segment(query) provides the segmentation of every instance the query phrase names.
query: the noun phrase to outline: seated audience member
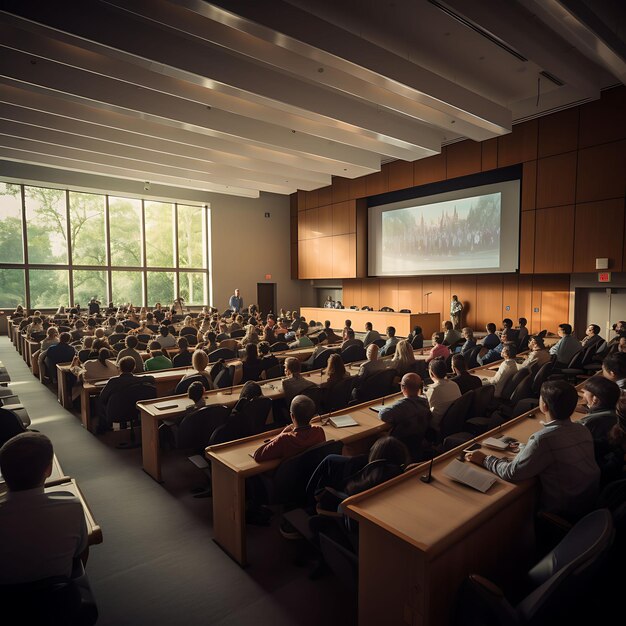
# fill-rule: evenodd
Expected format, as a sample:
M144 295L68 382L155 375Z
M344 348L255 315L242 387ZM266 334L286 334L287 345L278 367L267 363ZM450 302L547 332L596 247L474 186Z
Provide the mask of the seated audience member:
M276 356L271 353L270 346L267 342L261 341L258 345L258 350L263 366L263 371L266 371L271 368L279 365L279 361Z
M328 295L326 300L324 303L324 308L334 308L335 306L335 302L332 297L331 295Z
M565 323L559 325L558 330L559 340L555 345L550 348L549 353L556 357L556 366L562 368L566 368L569 364L572 358L582 347L580 342L572 334L572 325Z
M529 354L519 367L521 368L531 368L535 366L540 367L551 360L551 356L545 345L543 338L534 336L530 337L528 345L529 349Z
M620 338L626 337L626 321L619 321L613 325L613 329L616 334L609 342L609 346L619 343Z
M414 349L419 349L423 348L423 342L424 338L423 335L422 326L416 325L411 332L407 338L407 339Z
M165 325L161 325L159 328L159 334L157 340L160 345L162 349L173 347L176 345L176 338L169 332L169 327Z
M503 327L501 333L506 332L508 336L508 340L512 342L517 345L518 337L518 331L513 328L513 321L509 318L505 318L502 322Z
M617 351L622 353L626 353L626 337L621 337L618 344L618 349Z
M286 320L280 319L273 327L273 334L275 338L275 341L285 341L286 336L289 332L289 329Z
M407 340L400 340L396 346L396 350L389 364L390 368L397 370L400 377L414 370L416 365L416 361L413 350L410 344Z
M465 456L469 461L484 467L506 480L516 482L538 477L541 485L540 510L556 514L570 521L575 521L588 512L594 505L598 494L600 471L595 459L592 435L583 425L572 422L570 418L578 402L578 396L575 388L566 381L546 381L541 387L539 408L544 415L544 427L532 435L514 459L486 455L481 451L470 452Z
M626 394L626 353L620 352L616 352L607 356L602 363L602 373L604 377L616 383L621 390L622 394Z
M462 345L456 347L455 352L459 353L468 359L469 354L474 347L476 347L476 342L474 338L473 331L470 327L464 327L461 332L462 339L466 339Z
M431 427L434 431L439 431L439 425L443 416L450 405L453 402L461 396L460 388L457 384L446 378L447 371L445 360L438 358L429 362L429 374L433 382L426 393L432 414Z
M125 342L126 348L119 351L116 362L118 366L122 358L127 357L132 357L135 362L135 372L143 371L144 366L144 362L141 355L137 350L138 341L137 337L133 335L126 336Z
M373 342L381 339L380 333L372 328L374 327L371 322L366 322L365 327L366 332L365 336L363 340L363 345L366 347Z
M500 343L492 349L488 350L485 354L478 356L477 360L480 365L485 365L502 359L502 351L505 345L509 344L514 345L509 338L509 330L503 330L500 337Z
M586 349L594 345L597 347L605 340L600 336L600 326L595 324L591 324L586 327L585 336L581 343L582 347Z
M106 348L100 348L97 359L91 359L86 361L81 365L77 355L74 357L74 361L72 365L72 370L74 374L80 377L86 382L108 379L118 374L118 369L116 364L110 362L111 352ZM76 366L79 371L73 371Z
M46 350L51 346L59 343L59 332L57 326L50 326L46 332L46 337L41 341L40 349L42 352Z
M343 338L344 340L341 345L341 352L352 345L363 346L363 342L359 339L355 338L354 330L350 327L345 327L343 333Z
M422 394L423 384L421 377L413 372L403 375L401 382L401 390L403 397L390 406L385 406L381 408L378 415L381 420L391 425L391 435L402 441L407 447L413 460L418 458L424 436L431 423L432 416L428 401Z
M616 407L621 395L620 390L616 383L601 376L592 376L585 381L582 388L583 398L590 413L578 421L587 427L591 432L594 440L606 440L610 431L617 421Z
M64 332L59 335L59 343L50 346L47 351L45 361L47 371L50 378L56 381L56 367L58 364L71 362L76 354L74 347L70 344L71 340L71 336L70 333Z
M393 353L393 348L395 347L399 340L395 335L396 331L395 327L389 326L386 330L386 334L388 338L385 344L382 348L380 352L380 356L385 356Z
M181 382L191 377L195 377L199 375L203 377L203 385L206 390L210 390L214 388L213 382L210 373L207 369L209 363L208 356L203 350L195 350L192 355L192 360L191 364L193 371L182 378Z
M503 398L502 393L509 380L517 373L518 369L515 359L515 348L510 344L505 344L501 353L503 360L494 376L490 378L482 378L483 384L488 385L490 384L495 385L494 396L508 400L510 398Z
M243 328L242 323L243 325L243 318L241 315L237 315L231 323L228 328L229 333L237 330L241 330Z
M205 344L204 349L209 355L212 351L219 349L216 341L216 335L214 331L209 331L204 335L203 340Z
M482 345L486 350L490 350L496 347L500 343L500 339L496 333L496 325L493 323L488 323L486 326L487 334L482 341Z
M264 369L264 365L263 361L259 356L257 345L253 343L250 343L245 346L245 356L242 360L242 367L243 373L241 382L244 383L248 381L255 381L259 380Z
M330 390L343 380L350 377L339 354L332 354L329 359L326 371L327 375L327 379L325 385L326 390Z
M118 393L122 393L130 387L145 384L154 384L155 380L153 376L145 375L138 376L133 373L136 371L136 363L132 356L125 356L118 363L119 375L110 378L99 395L97 402L99 419L97 433L101 434L112 428L106 417L106 408L109 401L112 396Z
M285 372L286 378L282 379L282 384L285 400L288 404L299 394L306 389L317 386L310 380L302 377L301 372L301 363L297 358L291 357L285 358Z
M337 343L341 341L341 337L335 333L331 326L331 322L327 320L324 323L324 330L322 331L326 337L326 343L329 344Z
M595 454L597 462L601 471L601 484L605 485L610 482L624 477L624 472L626 460L626 398L622 395L617 405L616 413L617 417L616 422L609 431L606 439L598 439L594 437Z
M187 393L188 398L192 401L192 404L186 406L184 414L181 419L178 420L179 423L185 417L193 413L206 406L204 395L205 389L201 381L193 381L188 388Z
M387 362L379 358L379 347L375 344L370 344L367 348L366 353L367 361L361 364L357 377L357 385L375 373L384 370L387 366Z
M0 561L3 565L0 569L0 584L6 585L35 582L53 578L66 579L71 577L74 559L81 558L86 563L88 551L88 534L83 507L79 499L66 493L44 493L44 482L51 476L53 464L53 446L47 436L37 432L26 432L9 439L0 449L0 469L8 490L7 496L0 500ZM37 603L37 596L33 595L32 601ZM14 618L6 617L10 623Z
M481 387L482 383L480 378L468 372L466 361L462 354L454 354L451 360L451 365L455 375L449 379L454 382L458 385L458 386L462 395L468 391Z
M228 338L220 341L218 346L220 349L224 348L232 351L236 353L239 348L239 344L238 339Z
M443 344L450 347L455 345L461 338L461 334L458 330L454 329L452 322L447 320L443 323L444 333L444 337Z
M296 340L290 343L289 346L290 349L296 349L301 348L310 347L314 345L310 338L309 338L307 334L307 330L300 328L296 332Z
M527 319L521 316L518 320L519 326L517 330L518 336L518 347L527 335L528 337Z
M41 317L37 316L38 317L33 317L33 322L26 327L27 338L31 340L33 333L43 333L44 331L43 321Z
M148 350L150 357L144 362L144 371L154 371L172 368L173 366L172 362L168 357L163 354L161 347L160 342L156 341L152 341L148 346Z
M290 402L290 415L292 423L285 427L282 432L263 445L254 452L254 461L261 462L276 459L282 459L294 456L309 448L325 441L325 433L323 428L317 425L311 426L310 422L316 412L315 403L308 397L301 395L296 395Z
M344 307L344 306L341 301L337 300L335 304L335 309L343 309Z
M243 411L244 407L254 399L263 396L263 391L258 383L254 381L247 381L242 387L240 392L238 401L232 409L231 416L239 412Z
M258 344L260 340L257 331L256 325L250 323L246 328L246 333L241 341L241 345L244 347L249 344Z
M443 344L443 333L437 333L432 334L432 347L429 353L427 358L426 363L430 363L432 360L440 358L444 359L448 357L450 353L449 348Z
M179 351L172 359L173 366L176 368L181 367L187 367L191 365L192 359L192 354L189 350L189 344L187 339L183 336L178 337L176 342L179 349Z

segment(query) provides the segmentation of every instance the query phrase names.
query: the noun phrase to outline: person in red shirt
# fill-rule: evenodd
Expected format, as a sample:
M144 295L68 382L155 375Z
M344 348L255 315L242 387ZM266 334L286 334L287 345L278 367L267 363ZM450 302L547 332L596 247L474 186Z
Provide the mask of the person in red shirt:
M325 433L323 428L319 426L311 426L310 421L316 412L315 403L309 397L302 395L296 395L290 405L290 415L292 423L284 428L282 432L256 450L253 458L258 462L287 458L298 454L309 448L325 441Z
M448 355L449 357L450 351L447 346L443 345L443 340L444 336L443 333L437 333L432 334L432 348L429 354L426 362L428 363L434 359L439 358L447 358Z

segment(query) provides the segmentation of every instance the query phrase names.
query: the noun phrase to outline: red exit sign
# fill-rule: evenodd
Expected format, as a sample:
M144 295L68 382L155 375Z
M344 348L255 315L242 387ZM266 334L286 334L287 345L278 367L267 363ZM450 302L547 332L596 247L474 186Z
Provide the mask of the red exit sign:
M272 275L270 274L266 274L265 276L265 280L270 280L272 279Z
M607 283L611 281L611 273L609 272L599 272L598 275L598 282L605 283Z

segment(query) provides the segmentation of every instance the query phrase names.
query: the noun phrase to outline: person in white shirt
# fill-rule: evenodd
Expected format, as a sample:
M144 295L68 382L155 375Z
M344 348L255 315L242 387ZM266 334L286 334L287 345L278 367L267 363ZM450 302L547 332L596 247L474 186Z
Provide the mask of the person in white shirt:
M446 378L447 368L444 360L437 358L429 362L429 374L434 383L427 390L426 394L431 410L432 415L431 428L438 432L441 419L452 402L461 397L461 392L457 384Z
M514 358L515 356L515 349L509 345L505 345L502 350L503 360L496 373L492 378L483 378L483 385L487 385L491 384L495 385L494 397L502 397L502 392L508 382L518 370L517 364Z
M169 331L168 326L162 325L159 329L159 335L157 339L162 349L164 349L176 346L176 338Z

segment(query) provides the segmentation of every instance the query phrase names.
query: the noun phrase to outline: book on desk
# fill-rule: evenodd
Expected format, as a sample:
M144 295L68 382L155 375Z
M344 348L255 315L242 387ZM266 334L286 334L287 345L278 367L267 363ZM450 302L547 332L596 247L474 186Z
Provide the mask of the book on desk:
M359 425L357 421L350 415L346 414L347 415L335 415L329 418L329 422L336 428L340 428Z

